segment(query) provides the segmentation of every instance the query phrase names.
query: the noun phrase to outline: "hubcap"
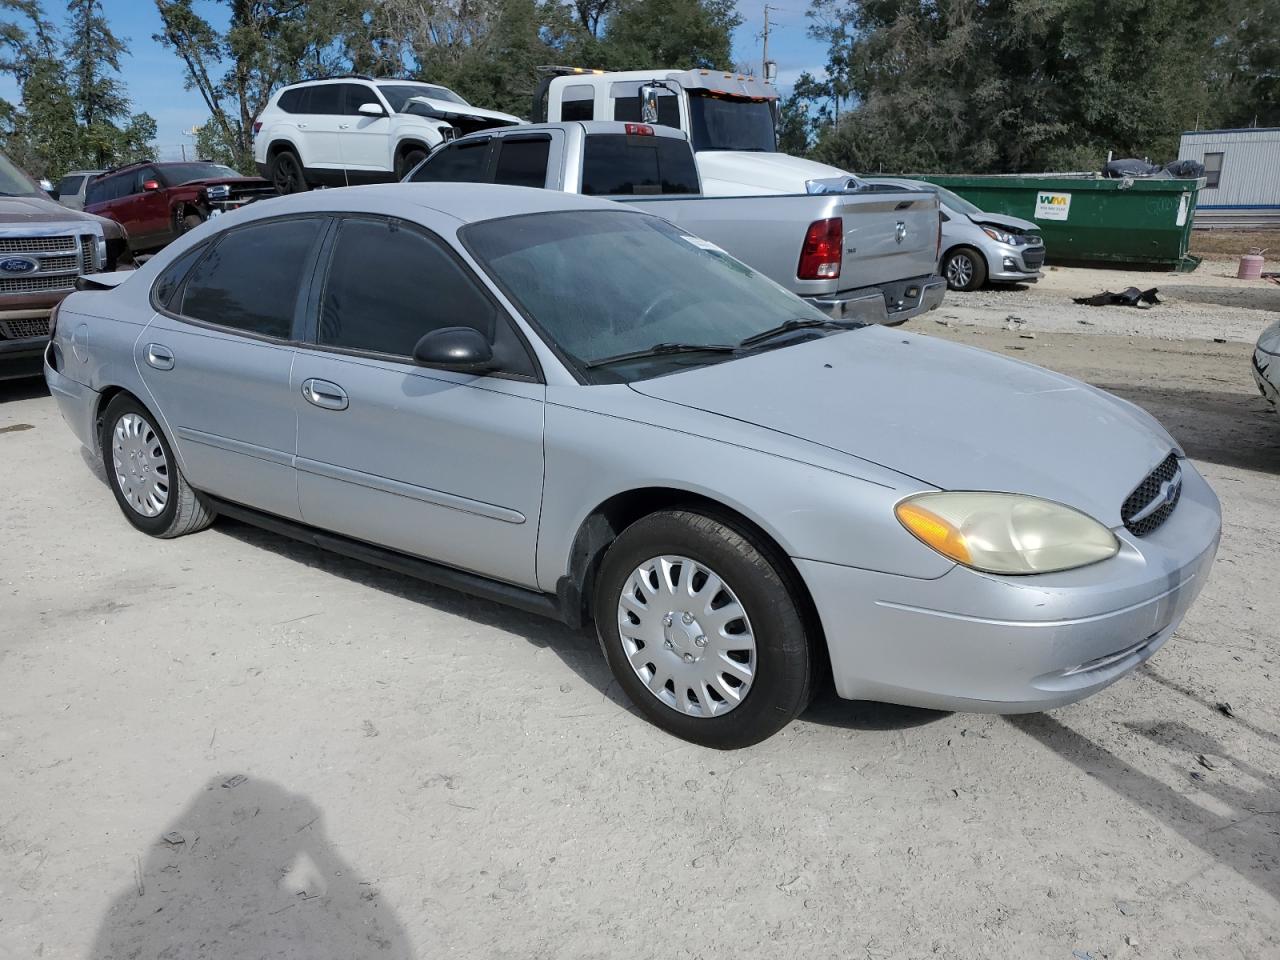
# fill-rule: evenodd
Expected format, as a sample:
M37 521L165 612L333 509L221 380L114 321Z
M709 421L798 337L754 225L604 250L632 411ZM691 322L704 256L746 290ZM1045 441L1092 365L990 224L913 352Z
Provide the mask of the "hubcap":
M972 280L974 273L974 266L970 258L964 254L957 254L950 259L947 268L947 278L953 288L958 289L968 285Z
M756 645L747 613L728 584L709 567L686 557L666 555L650 559L639 565L626 580L618 602L617 615L623 650L633 670L652 695L669 707L689 716L704 718L723 715L741 703L749 691L756 669Z
M169 498L169 470L166 457L157 433L145 419L134 413L128 413L117 419L112 436L112 455L114 472L118 488L126 501L135 512L144 517L155 517L164 510Z

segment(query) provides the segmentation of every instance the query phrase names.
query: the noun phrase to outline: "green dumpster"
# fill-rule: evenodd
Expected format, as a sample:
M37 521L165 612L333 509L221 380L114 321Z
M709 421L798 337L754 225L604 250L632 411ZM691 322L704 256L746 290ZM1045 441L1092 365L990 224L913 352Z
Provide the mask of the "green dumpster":
M1048 263L1109 263L1192 270L1200 261L1189 254L1190 236L1198 194L1205 179L1111 179L1092 174L1043 174L1039 175L927 175L917 177L952 190L988 212L1014 216L1037 223L1043 232Z

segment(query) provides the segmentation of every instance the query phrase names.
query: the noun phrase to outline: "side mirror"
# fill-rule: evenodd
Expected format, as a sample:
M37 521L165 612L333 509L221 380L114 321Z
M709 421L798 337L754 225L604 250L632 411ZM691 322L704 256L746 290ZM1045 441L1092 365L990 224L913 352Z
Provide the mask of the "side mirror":
M641 119L643 123L654 124L658 123L658 89L656 85L647 84L640 87L639 96L641 107Z
M358 113L365 116L378 117L385 116L385 111L382 106L374 102L367 102L362 104L358 108Z
M142 186L144 192L152 192L160 190L160 185L158 181L153 179L145 180Z
M488 339L475 328L456 326L437 329L423 336L414 347L413 358L417 364L456 372L481 373L493 367L493 351Z

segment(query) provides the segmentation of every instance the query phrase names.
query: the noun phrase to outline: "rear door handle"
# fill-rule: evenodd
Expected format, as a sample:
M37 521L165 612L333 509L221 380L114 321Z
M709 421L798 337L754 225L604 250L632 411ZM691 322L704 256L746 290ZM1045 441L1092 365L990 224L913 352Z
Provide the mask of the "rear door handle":
M340 386L326 380L310 378L303 382L301 388L304 398L310 403L321 408L339 411L347 409L349 405L349 399L346 393Z
M299 123L296 125L298 129L307 129L307 124L305 123Z
M150 343L146 349L146 362L154 368L161 370L170 370L174 368L175 362L173 353L165 346L155 343Z

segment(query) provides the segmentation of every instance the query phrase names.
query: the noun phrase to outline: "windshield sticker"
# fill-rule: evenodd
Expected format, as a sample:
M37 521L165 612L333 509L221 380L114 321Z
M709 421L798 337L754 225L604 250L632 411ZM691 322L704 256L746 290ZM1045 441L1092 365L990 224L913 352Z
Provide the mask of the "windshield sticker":
M689 235L681 235L681 239L694 246L700 249L719 254L728 255L724 250L713 243L697 237Z

